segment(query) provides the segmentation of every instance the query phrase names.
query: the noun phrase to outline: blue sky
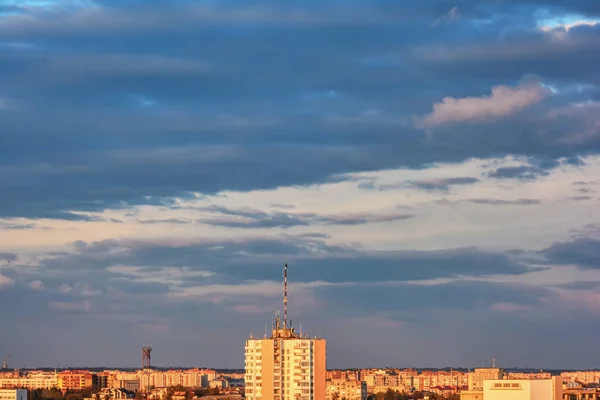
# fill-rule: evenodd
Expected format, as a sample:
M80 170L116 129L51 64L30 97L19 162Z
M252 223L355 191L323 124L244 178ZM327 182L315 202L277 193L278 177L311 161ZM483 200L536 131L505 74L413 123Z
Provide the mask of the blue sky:
M153 344L156 365L243 367L243 341L250 333L261 334L281 300L281 267L290 264L290 314L304 330L328 338L329 367L398 366L482 366L495 357L499 365L544 368L592 368L600 356L594 345L600 307L600 3L595 0L450 1L279 1L51 0L45 1L0 1L0 319L0 354L11 354L14 366L137 366L142 345Z

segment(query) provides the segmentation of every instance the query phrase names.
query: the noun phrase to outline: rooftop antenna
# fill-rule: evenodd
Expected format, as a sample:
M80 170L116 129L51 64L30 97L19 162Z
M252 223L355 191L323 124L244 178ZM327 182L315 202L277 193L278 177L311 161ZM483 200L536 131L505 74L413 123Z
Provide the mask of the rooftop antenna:
M283 291L283 295L284 315L284 329L287 329L287 301L288 303L287 294L287 268L288 266L286 262L285 264L283 274L283 280L284 278L283 285L284 283Z
M494 357L492 360L492 368L496 368L496 360Z
M267 338L267 323L265 323L265 327L264 338Z
M302 337L302 323L299 324L300 337Z

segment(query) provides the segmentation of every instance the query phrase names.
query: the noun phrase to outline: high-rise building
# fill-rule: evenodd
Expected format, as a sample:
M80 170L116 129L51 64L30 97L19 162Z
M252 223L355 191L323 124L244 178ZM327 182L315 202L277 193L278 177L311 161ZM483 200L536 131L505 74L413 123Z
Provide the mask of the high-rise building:
M284 314L283 321L277 313L270 337L258 338L251 337L246 341L245 352L245 395L247 400L326 400L326 340L297 333L287 317L287 263L284 268Z

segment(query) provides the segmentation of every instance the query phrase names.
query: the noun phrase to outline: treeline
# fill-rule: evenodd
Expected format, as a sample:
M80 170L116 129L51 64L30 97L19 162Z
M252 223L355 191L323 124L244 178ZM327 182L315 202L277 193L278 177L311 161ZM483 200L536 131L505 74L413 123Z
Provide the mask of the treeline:
M83 400L86 398L96 398L98 391L91 388L87 388L82 390L68 390L64 393L57 388L52 389L37 389L28 391L28 400ZM174 387L167 389L166 400L172 400L175 392L184 392L185 400L191 400L196 397L213 396L220 394L220 388L201 388L193 389L182 387ZM145 395L141 392L136 392L135 399L138 400L145 400ZM108 399L100 397L99 400L108 400Z
M202 388L192 389L184 387L179 386L177 387L172 387L167 390L167 394L165 400L172 400L175 392L185 392L185 400L191 400L196 397L213 396L220 394L220 389L215 387L216 388Z
M72 390L68 390L64 393L56 387L52 389L36 389L28 391L28 400L81 400L92 397L92 388L85 389L76 391Z

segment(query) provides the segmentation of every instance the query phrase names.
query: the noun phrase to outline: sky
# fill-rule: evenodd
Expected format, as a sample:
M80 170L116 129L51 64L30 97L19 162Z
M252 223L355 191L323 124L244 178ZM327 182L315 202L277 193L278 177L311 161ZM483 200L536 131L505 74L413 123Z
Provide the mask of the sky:
M296 328L327 339L329 367L478 367L490 365L493 357L501 367L556 368L599 367L600 281L600 3L596 0L261 0L0 0L0 358L10 354L12 367L139 366L142 346L153 345L153 365L243 368L244 340L263 335L282 299L282 266L289 263L289 314Z

